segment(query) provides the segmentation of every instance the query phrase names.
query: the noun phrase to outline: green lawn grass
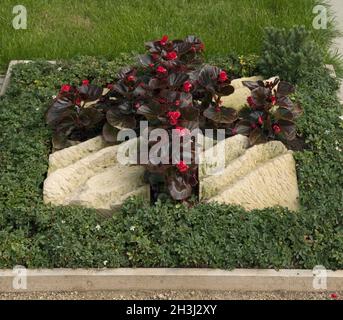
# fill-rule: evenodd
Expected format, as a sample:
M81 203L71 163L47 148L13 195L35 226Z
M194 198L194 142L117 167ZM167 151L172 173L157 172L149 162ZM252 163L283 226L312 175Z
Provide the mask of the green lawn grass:
M144 42L168 34L172 38L183 37L189 34L196 34L205 42L208 56L223 55L234 52L239 54L258 53L260 48L263 28L267 26L290 27L296 24L303 25L312 30L312 21L314 17L312 10L318 0L169 0L88 0L78 1L56 0L52 1L42 0L23 0L19 2L28 9L28 30L15 30L12 26L13 6L18 4L17 0L1 0L0 13L0 31L1 35L0 60L0 71L11 59L29 59L40 58L49 59L68 58L79 54L101 56L112 58L123 52L142 51ZM322 46L327 46L331 38L331 30L314 30L313 35Z

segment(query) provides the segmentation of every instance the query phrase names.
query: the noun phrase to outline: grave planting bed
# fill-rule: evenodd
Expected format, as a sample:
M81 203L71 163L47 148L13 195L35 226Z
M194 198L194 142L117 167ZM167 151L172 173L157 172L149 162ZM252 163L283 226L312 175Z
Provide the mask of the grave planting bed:
M342 221L343 185L342 168L343 160L342 145L343 127L341 117L342 109L337 97L338 82L323 65L313 66L311 72L303 73L296 83L296 98L300 100L305 113L296 123L301 145L287 147L293 150L298 188L292 195L300 196L291 208L271 207L246 211L242 206L212 202L196 203L190 206L168 200L153 204L140 197L129 198L120 206L106 206L112 213L104 216L102 211L73 205L55 206L43 202L43 187L49 167L49 156L52 151L52 134L44 121L47 105L62 83L78 83L83 79L91 79L92 83L102 85L112 81L120 67L125 66L132 58L122 58L112 61L88 57L82 57L67 61L59 61L55 64L41 61L13 66L11 80L4 95L0 97L0 121L1 125L0 148L0 268L6 269L18 265L33 268L171 268L165 269L138 269L137 273L128 269L109 270L107 276L111 277L112 288L118 286L123 289L120 276L131 277L132 284L126 289L143 287L150 282L154 288L174 289L170 277L175 277L186 283L185 288L197 289L210 288L239 289L239 282L248 284L250 277L260 277L249 290L266 290L262 277L270 277L268 281L273 282L274 277L282 277L274 289L309 290L314 267L320 265L333 270L341 269L343 264L343 232ZM32 270L32 276L40 278L43 283L46 276L56 283L58 276L65 278L61 290L87 289L81 282L67 286L68 275L80 280L80 276L90 277L90 284L98 275L96 269L87 274L62 269L43 272ZM235 67L237 77L257 75L254 67L245 69L242 61L233 66L232 60L219 60L220 66L229 70ZM276 274L265 271L214 271L206 268L234 269L239 268L262 269L311 269L303 272L283 270ZM331 290L342 290L341 272L329 272ZM9 271L4 271L3 275L4 287L8 287ZM178 271L172 268L200 268L202 270ZM161 287L149 278L162 279ZM274 145L281 149L280 154L291 157L282 147ZM90 285L88 288L108 289L104 286ZM193 279L202 279L199 285L194 285ZM212 184L209 177L206 191ZM41 286L37 285L38 290L46 290Z

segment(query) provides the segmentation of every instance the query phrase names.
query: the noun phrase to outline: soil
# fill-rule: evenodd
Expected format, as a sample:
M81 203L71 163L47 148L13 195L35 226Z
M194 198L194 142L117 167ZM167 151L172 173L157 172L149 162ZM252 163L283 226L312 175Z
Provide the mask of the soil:
M289 141L285 143L286 145L289 150L298 151L302 151L306 149L307 147L305 141L306 140L302 137L297 136L293 141Z

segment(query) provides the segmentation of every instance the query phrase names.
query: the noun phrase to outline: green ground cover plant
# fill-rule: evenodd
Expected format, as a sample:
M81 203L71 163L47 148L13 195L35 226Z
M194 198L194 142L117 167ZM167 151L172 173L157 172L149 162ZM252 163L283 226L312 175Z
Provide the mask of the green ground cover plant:
M100 85L111 82L119 69L132 61L130 56L124 55L111 62L101 59L82 57L59 63L55 66L42 62L14 67L11 84L5 96L0 99L0 268L10 268L18 264L30 267L217 267L230 269L235 267L256 268L312 268L316 265L323 265L327 268L338 269L343 267L343 216L342 212L343 194L343 178L341 173L343 160L343 142L342 109L336 96L338 84L323 66L314 66L310 72L303 75L297 86L297 94L305 113L296 123L298 131L305 141L305 149L295 153L300 192L301 210L295 213L283 208L273 208L248 212L239 207L215 204L200 204L190 208L170 202L161 203L151 206L139 199L129 200L112 218L103 218L94 210L75 207L55 207L44 205L42 201L42 186L48 166L48 156L51 150L52 133L45 124L44 118L47 107L46 103L59 89L61 83L80 83L80 79L91 79ZM242 70L241 66L234 65L235 70ZM225 65L226 70L230 70L230 65Z

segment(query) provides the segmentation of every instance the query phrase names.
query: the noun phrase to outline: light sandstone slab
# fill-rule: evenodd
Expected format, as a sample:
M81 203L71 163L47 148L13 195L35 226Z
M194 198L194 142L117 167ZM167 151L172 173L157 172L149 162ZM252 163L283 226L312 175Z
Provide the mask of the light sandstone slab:
M199 176L200 184L200 200L214 201L241 205L248 210L257 209L278 205L294 210L298 209L298 190L294 159L292 155L281 142L273 141L249 148L248 137L237 135L220 142L214 148L206 148L200 156ZM117 161L118 149L127 150L138 145L138 140L134 139L117 146L106 146L101 149L103 142L99 137L57 152L50 158L53 168L44 183L44 202L59 205L77 205L104 210L111 210L121 205L129 196L140 195L149 200L150 187L144 183L144 169L139 166L122 165ZM207 144L211 140L205 139Z
M217 173L222 171L223 167L226 167L230 162L243 154L249 146L249 140L246 136L240 135L235 135L235 136L221 141L212 148L206 148L205 144L205 150L199 157L199 180L209 175L216 175Z
M124 196L139 188L139 192L134 194L139 195L146 193L146 189L142 189L139 187L144 187L144 168L140 166L125 166L118 164L108 168L98 174L93 176L79 189L70 196L65 199L65 202L69 204L78 205L86 207L106 210L110 210L113 204L122 202Z
M267 161L287 152L287 148L280 141L271 141L264 144L256 145L248 149L240 156L232 161L215 175L209 175L203 179L200 185L200 191L201 199L208 199L219 194L225 189L226 189L231 185L248 174L261 164Z
M261 209L276 206L286 207L294 211L298 210L299 206L298 200L299 196L295 166L295 162L293 157L292 152L287 152L258 166L242 178L217 195L211 198L209 201L215 201L221 203L242 205L246 210Z
M118 152L123 151L127 151L138 145L138 140L134 139L115 146L107 146L100 136L77 145L54 153L50 158L50 173L44 182L43 194L45 203L49 203L55 205L67 205L71 204L76 205L99 209L110 209L114 206L118 206L128 197L132 195L141 195L148 198L149 194L148 186L143 181L144 170L142 167L122 164L118 162Z
M87 182L92 176L101 172L108 167L112 166L116 159L117 146L112 146L103 149L93 154L91 154L72 164L64 168L57 169L48 176L44 183L44 202L62 205L65 204L65 199L77 189Z
M228 96L225 96L221 98L222 102L222 105L226 107L230 107L239 111L240 110L247 104L247 98L251 95L251 91L248 88L244 86L242 82L245 81L254 81L263 80L263 78L259 76L254 76L254 77L234 79L231 83L231 84L235 89L234 93Z
M104 148L108 145L102 137L101 135L96 137L88 140L82 143L57 151L53 153L49 156L49 170L48 174L49 174L57 170L57 169L64 168L91 154L96 152Z

